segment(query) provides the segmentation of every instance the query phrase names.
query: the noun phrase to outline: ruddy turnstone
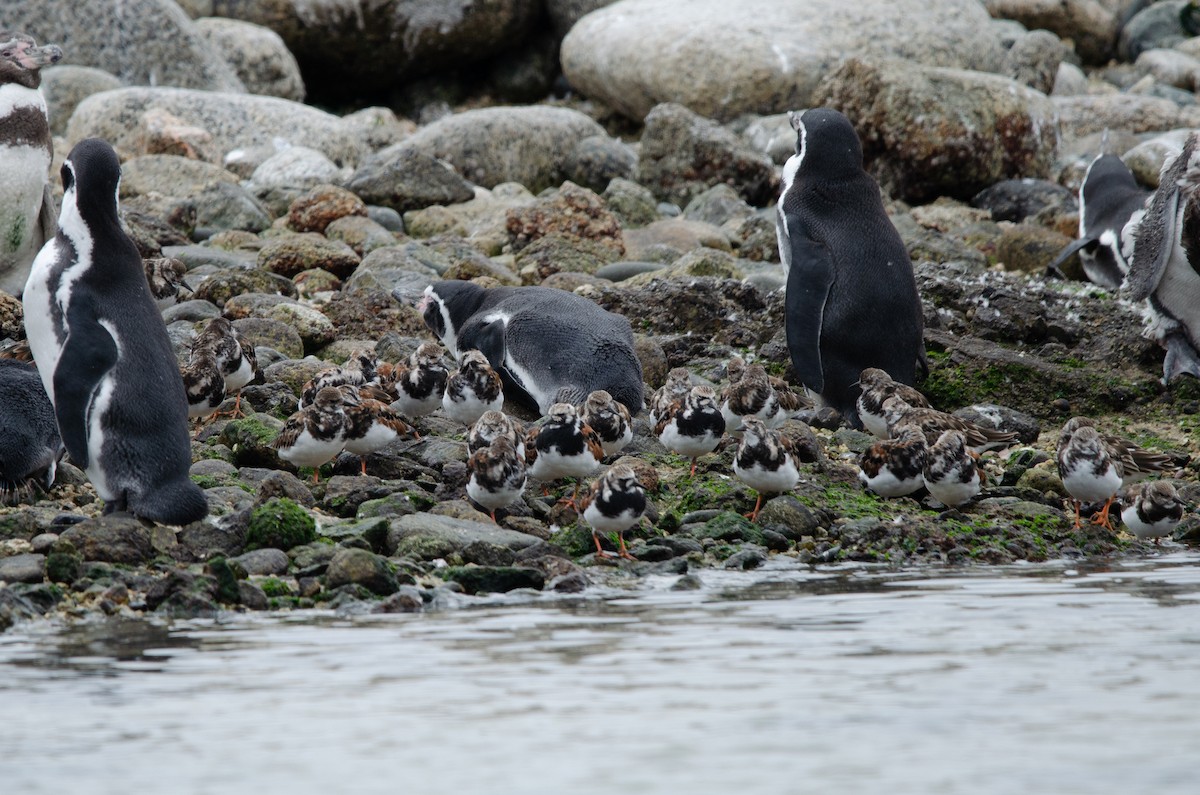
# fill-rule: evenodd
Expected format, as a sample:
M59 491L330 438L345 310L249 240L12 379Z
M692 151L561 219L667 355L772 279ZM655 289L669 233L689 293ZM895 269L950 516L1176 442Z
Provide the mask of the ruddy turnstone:
M601 547L600 534L616 532L617 536L619 557L630 559L635 559L627 550L623 533L638 524L645 512L647 504L645 490L631 467L621 464L610 469L593 483L589 494L582 506L584 520L591 526L598 557L611 557Z
M735 454L733 467L735 476L758 493L755 509L747 516L753 521L757 519L765 493L777 494L789 491L800 481L792 441L777 431L769 428L756 416L743 417L743 436Z
M219 363L213 353L207 348L193 348L187 364L180 369L188 402L188 419L199 419L214 414L223 402L226 394L225 383Z
M475 450L470 456L467 463L469 475L466 490L471 499L488 510L492 520L496 521L496 510L510 505L520 497L527 481L527 466L509 435L499 435L489 445Z
M1080 511L1082 502L1104 502L1103 507L1092 522L1113 530L1109 513L1112 503L1122 484L1122 471L1119 452L1110 447L1089 419L1077 417L1068 421L1061 432L1057 447L1057 463L1064 487L1072 498L1075 510L1075 528L1081 527Z
M883 408L886 417L889 437L894 437L902 425L911 424L922 430L929 444L933 445L946 430L955 430L961 433L968 448L977 453L1010 445L1017 441L1017 433L990 429L934 409L912 406L894 394L883 402Z
M361 473L366 475L366 457L399 438L416 434L399 414L382 401L361 396L358 386L344 385L339 388L343 396L345 419L344 449L358 456L361 464Z
M663 417L671 410L672 405L683 400L690 392L692 387L690 371L683 367L677 367L669 371L664 385L654 392L650 399L649 410L649 416L651 427L656 427Z
M910 406L920 408L932 408L925 396L913 387L893 380L884 370L877 368L866 368L861 373L859 383L861 392L857 400L859 416L866 430L881 439L890 439L886 414L882 406L888 397L897 396Z
M628 409L622 404L614 400L608 392L603 390L596 390L589 394L582 408L581 415L583 422L592 428L600 438L605 456L613 455L625 447L633 438L632 420Z
M403 415L414 418L429 414L441 406L448 373L443 358L445 351L438 343L422 343L410 357L407 366L397 364L392 371L392 385L397 395L391 406Z
M923 475L924 484L932 497L947 507L955 507L964 504L980 493L984 477L977 461L978 455L967 447L962 433L957 430L945 430L929 449Z
M485 356L477 350L468 350L462 356L459 368L448 376L442 401L442 405L447 416L469 426L481 417L483 413L489 410L499 411L503 405L504 397L501 378L491 366Z
M362 349L355 349L343 365L336 365L321 369L303 386L299 402L300 407L311 405L318 391L325 387L339 387L349 385L366 391L362 394L376 400L386 398L390 402L391 396L379 387L376 369L376 360L373 354Z
M684 399L673 404L671 409L667 409L655 428L659 441L671 452L691 459L690 475L694 476L698 457L712 452L718 447L725 432L726 422L722 411L717 405L715 391L709 386L700 385L692 388Z
M1185 506L1176 489L1170 482L1159 480L1132 485L1126 495L1125 506L1121 514L1122 520L1128 530L1139 539L1154 539L1157 545L1161 537L1172 532L1182 519Z
M928 446L923 433L913 425L899 428L897 438L876 441L861 455L859 462L859 479L870 490L884 497L897 497L911 494L924 486L924 472L929 454Z
M789 416L784 410L764 368L760 365L746 365L740 379L727 385L722 391L720 398L720 409L726 422L726 432L736 436L740 434L744 418L751 416L758 418L769 428L779 427Z
M502 436L508 438L517 452L518 456L524 459L525 455L525 449L524 444L525 432L521 423L500 411L490 410L485 412L472 426L467 436L468 452L473 453L489 446L498 438Z
M187 267L182 261L169 257L143 259L148 284L152 295L160 311L174 305L177 301L181 287L190 293L195 291L185 281Z
M346 424L343 394L337 387L324 387L317 392L312 403L290 416L272 445L280 458L297 466L314 467L314 482L319 482L319 467L334 458L344 447Z
M240 390L254 379L257 371L257 360L253 345L238 333L235 327L225 318L218 317L211 320L193 343L193 350L204 349L211 351L221 370L226 394L235 395L235 406L232 412L233 417L240 415Z
M553 404L542 425L530 429L525 439L525 450L529 476L544 483L564 478L576 478L575 489L570 501L574 505L578 494L578 479L589 476L599 467L603 454L602 444L597 434L583 422L575 406L567 403Z

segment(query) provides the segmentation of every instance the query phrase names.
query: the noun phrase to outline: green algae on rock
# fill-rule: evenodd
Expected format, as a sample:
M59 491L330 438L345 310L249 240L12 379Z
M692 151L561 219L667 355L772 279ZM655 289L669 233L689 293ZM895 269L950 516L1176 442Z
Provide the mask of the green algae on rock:
M270 500L252 510L246 537L246 550L269 547L287 550L299 545L312 542L316 537L316 524L312 515L290 499L279 497Z

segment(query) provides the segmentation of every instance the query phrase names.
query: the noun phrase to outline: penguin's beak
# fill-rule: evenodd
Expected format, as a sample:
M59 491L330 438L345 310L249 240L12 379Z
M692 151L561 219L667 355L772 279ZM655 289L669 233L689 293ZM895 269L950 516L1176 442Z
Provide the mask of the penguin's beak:
M35 70L56 63L62 59L63 53L59 46L51 44L38 47L18 39L13 47L13 52L8 57L26 69Z

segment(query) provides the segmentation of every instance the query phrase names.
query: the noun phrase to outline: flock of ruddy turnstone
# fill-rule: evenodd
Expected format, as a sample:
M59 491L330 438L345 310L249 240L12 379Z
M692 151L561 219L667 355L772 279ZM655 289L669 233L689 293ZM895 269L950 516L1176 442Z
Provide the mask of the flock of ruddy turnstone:
M322 369L302 388L298 411L289 417L273 445L281 459L315 471L345 450L359 456L364 475L367 455L400 438L420 438L410 422L441 408L446 416L468 427L467 496L492 517L521 497L529 478L544 483L574 479L571 503L592 529L598 555L606 556L599 535L615 533L620 556L629 557L622 533L640 523L646 508L645 490L632 466L612 466L579 498L580 482L599 470L604 459L621 451L635 437L630 411L604 391L593 391L582 405L554 404L540 423L529 428L503 411L502 380L479 351L465 351L456 371L450 372L439 343L421 343L406 363L393 366L364 351L355 351L344 365ZM728 362L728 383L719 390L707 384L694 384L687 368L674 368L649 401L649 423L665 449L690 460L692 476L701 457L716 451L728 437L737 441L732 474L758 494L750 519L757 520L765 495L789 492L799 481L799 448L779 427L813 403L781 379L768 375L762 366L735 357ZM913 495L923 487L935 501L950 508L964 505L979 494L985 481L980 454L1014 444L1017 434L990 429L932 408L922 392L893 380L883 370L868 368L861 374L858 408L864 427L879 439L859 457L859 478L867 488L885 498ZM1139 538L1157 538L1170 532L1183 516L1184 503L1166 480L1132 485L1139 478L1168 469L1174 457L1146 451L1126 440L1099 433L1090 420L1078 416L1064 426L1057 450L1059 473L1074 503L1078 528L1082 503L1103 503L1092 521L1112 529L1109 512L1121 488L1128 487L1121 516L1126 527ZM193 417L206 417L253 378L254 351L224 319L217 318L198 335L183 373Z

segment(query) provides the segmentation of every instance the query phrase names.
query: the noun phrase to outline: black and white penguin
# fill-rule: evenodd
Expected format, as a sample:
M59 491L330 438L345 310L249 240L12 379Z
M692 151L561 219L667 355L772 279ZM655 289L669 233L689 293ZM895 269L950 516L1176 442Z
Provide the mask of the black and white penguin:
M146 281L142 260L132 240L122 231L118 217L117 194L121 172L113 147L101 139L84 139L72 149L61 170L65 194L56 235L37 255L25 286L24 303L27 336L46 392L53 404L63 442L74 463L83 468L105 504L104 512L126 511L161 524L181 525L204 518L208 510L204 494L188 477L191 455L188 427L188 401L166 329Z
M1200 182L1200 154L1197 133L1191 133L1177 158L1162 172L1159 185L1137 230L1129 271L1122 289L1124 296L1134 301L1146 301L1145 317L1149 325L1148 333L1166 349L1162 380L1167 383L1184 373L1200 378L1200 270Z
M3 177L0 181L0 289L17 296L25 284L31 265L43 244L54 236L56 231L56 212L49 181L53 149L45 99L40 91L41 69L62 59L62 50L56 45L37 46L35 40L27 35L0 30L0 173Z
M885 212L877 182L864 170L861 142L849 120L840 112L824 107L789 115L797 136L796 154L789 158L783 169L783 188L777 209L777 237L786 279L785 328L793 366L798 380L844 416L853 427L861 427L856 407L859 375L865 367L879 367L896 380L912 386L918 370L927 371L923 339L923 316L912 267L903 241Z
M0 358L0 502L7 502L28 492L29 485L35 483L46 489L53 485L57 464L64 451L58 430L53 407L47 397L35 367L31 364L13 359Z
M1129 270L1128 261L1134 230L1144 214L1151 192L1140 187L1131 171L1119 157L1113 154L1101 154L1089 165L1079 191L1079 238L1064 248L1047 268L1047 275L1063 276L1061 265L1072 255L1078 252L1086 276L1093 283L1111 290L1118 290Z
M428 286L418 307L426 323L457 360L467 350L478 349L502 378L506 396L545 415L555 403L581 404L592 391L604 390L635 414L643 408L643 378L640 362L635 352L631 325L625 317L606 311L591 300L561 290L538 287L500 287L488 289L467 281L440 281ZM401 292L393 292L397 300L406 300Z

